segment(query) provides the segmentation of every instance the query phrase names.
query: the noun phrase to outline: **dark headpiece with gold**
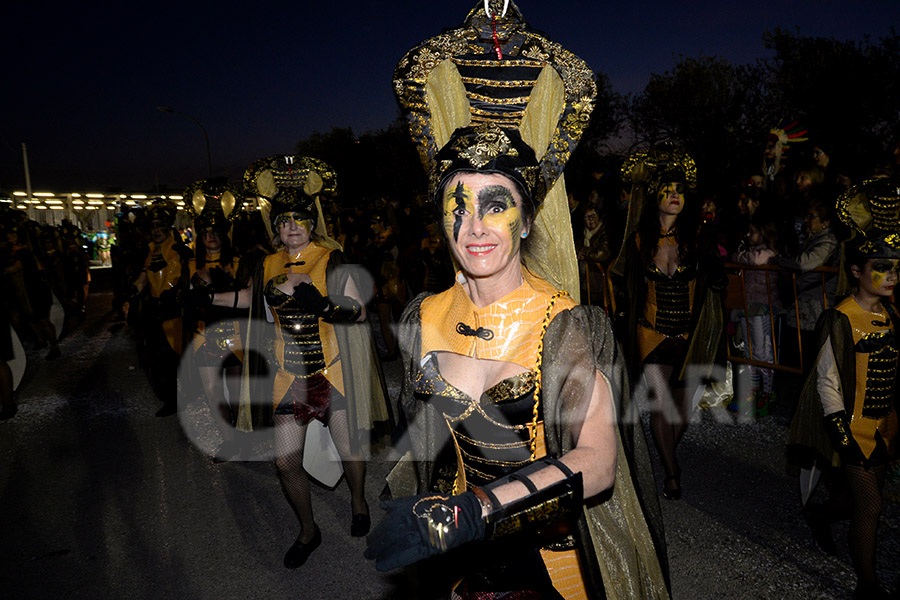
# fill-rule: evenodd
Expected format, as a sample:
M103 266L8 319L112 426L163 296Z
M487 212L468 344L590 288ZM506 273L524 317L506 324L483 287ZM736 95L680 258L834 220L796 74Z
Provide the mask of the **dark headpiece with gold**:
M441 183L456 170L504 173L520 184L534 205L540 207L523 255L527 267L578 299L577 270L562 170L589 122L596 95L594 74L584 61L529 27L513 1L504 13L502 0L488 0L489 14L480 0L461 26L426 40L409 51L398 64L394 74L394 90L422 160L430 176L431 195L436 198ZM522 152L526 145L532 153Z
M623 256L630 237L636 229L646 202L653 197L662 185L673 182L684 183L690 190L697 186L697 166L692 156L673 142L667 141L658 144L648 150L637 151L628 156L622 165L622 182L632 184L631 194L626 221L622 247L613 267L613 272L620 275L624 273Z
M461 128L457 129L451 139L437 155L433 174L438 183L432 187L436 190L442 189L447 180L455 173L462 171L474 171L482 173L499 173L508 176L518 184L525 198L533 202L535 197L543 198L546 193L538 164L533 149L525 143L516 129L503 129L494 124L486 123L480 125Z
M161 221L170 227L174 225L177 209L176 205L170 200L163 198L159 198L152 201L146 209L146 217L148 221Z
M697 170L695 161L689 153L672 143L663 143L647 151L641 151L631 154L624 162L622 168L622 178L624 182L645 185L649 188L657 188L661 184L673 182L685 183L690 189L696 187L697 181Z
M238 215L243 202L243 195L238 188L228 183L224 177L218 177L196 181L189 185L184 193L185 208L194 222L194 227L197 231L210 228L226 231L230 230L231 224Z
M279 215L288 212L296 212L307 216L314 224L314 233L330 246L337 247L337 243L327 238L327 234L321 207L320 196L331 197L336 193L336 173L327 163L311 157L288 155L276 155L271 157L260 159L251 164L244 173L243 180L246 194L257 197L265 222L271 233L274 228L274 221Z
M881 178L870 180L850 188L839 197L836 208L837 214L841 221L853 231L851 243L854 250L867 258L900 258L900 181L896 178Z

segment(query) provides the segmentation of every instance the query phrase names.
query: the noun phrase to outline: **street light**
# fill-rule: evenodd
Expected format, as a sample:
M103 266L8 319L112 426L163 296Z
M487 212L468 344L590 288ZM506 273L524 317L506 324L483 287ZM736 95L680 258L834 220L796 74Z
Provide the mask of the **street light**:
M188 118L200 128L205 138L207 155L208 169L208 174L210 178L212 175L211 158L209 138L205 129L200 122L190 115L175 110L170 107L164 106L157 106L156 109L161 112L169 113L179 115Z

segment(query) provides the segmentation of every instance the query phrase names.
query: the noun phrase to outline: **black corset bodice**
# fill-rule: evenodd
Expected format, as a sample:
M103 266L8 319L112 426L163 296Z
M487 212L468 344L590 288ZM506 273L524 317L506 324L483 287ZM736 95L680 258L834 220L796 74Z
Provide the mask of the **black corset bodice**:
M309 374L326 368L319 328L319 320L317 316L308 312L293 296L278 289L271 280L266 285L264 293L266 301L272 310L284 345L284 351L282 368L295 375Z
M667 336L678 336L687 333L691 330L692 309L691 284L697 277L696 265L680 265L671 277L662 272L654 262L645 271L648 283L655 291L656 309L652 328Z
M417 400L429 403L443 415L451 430L465 469L466 482L481 486L531 462L530 432L528 426L534 420L534 372L528 371L503 380L484 392L480 399L473 399L444 380L438 371L434 357L429 355L417 376L414 393ZM543 420L539 410L538 421Z
M897 347L896 335L892 330L868 334L857 342L854 349L858 353L863 353L868 355L866 371L865 394L862 411L862 416L866 418L880 419L889 415L893 409L894 401L894 383L900 354Z

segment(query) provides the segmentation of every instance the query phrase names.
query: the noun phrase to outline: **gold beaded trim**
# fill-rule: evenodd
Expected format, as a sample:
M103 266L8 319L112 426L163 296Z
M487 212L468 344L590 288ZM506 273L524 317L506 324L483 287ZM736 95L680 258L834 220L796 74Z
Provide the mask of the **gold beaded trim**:
M509 88L531 88L535 83L537 79L531 80L497 80L474 77L467 77L461 76L462 83L467 84L481 85L486 87Z
M537 425L539 417L540 396L542 389L542 380L541 371L543 352L544 335L550 323L553 306L560 297L569 295L564 291L559 291L550 299L545 316L542 323L537 352L537 359L535 369L535 397L533 409L533 414L530 445L531 455L531 461L535 460L536 447L537 443Z

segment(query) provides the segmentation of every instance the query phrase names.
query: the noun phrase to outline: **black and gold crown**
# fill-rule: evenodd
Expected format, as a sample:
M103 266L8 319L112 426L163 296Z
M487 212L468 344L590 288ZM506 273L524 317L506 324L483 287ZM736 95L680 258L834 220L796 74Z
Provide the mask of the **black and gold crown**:
M478 1L461 26L446 31L415 46L399 61L394 74L394 90L422 161L429 175L431 197L436 198L441 184L456 170L504 173L517 182L539 211L531 232L529 247L523 250L526 265L553 284L578 298L577 267L562 174L566 164L588 124L597 93L594 73L583 60L529 27L515 3L510 1L506 11L502 0Z
M632 153L624 162L622 168L622 180L629 183L645 185L649 189L654 189L665 183L676 182L685 183L690 189L697 186L697 168L694 159L688 152L672 143L664 143L653 147L649 150Z
M461 128L457 129L451 139L437 155L435 159L435 166L431 175L434 179L431 187L436 191L442 189L448 178L459 171L473 171L481 173L498 173L506 175L515 181L523 192L523 196L531 201L536 197L543 198L546 193L543 179L540 174L540 168L532 148L525 143L516 129L503 129L492 123L485 123L480 125Z
M628 156L623 163L621 172L623 182L632 184L631 194L622 242L618 256L612 268L613 272L618 275L623 275L625 267L624 258L630 236L635 232L645 206L648 202L655 201L655 195L663 184L675 182L683 183L692 190L697 184L697 168L694 159L688 152L671 141L665 141L654 146L648 150L637 151Z
M852 243L854 249L867 258L900 258L900 178L879 178L869 180L851 187L838 198L836 209L839 219L853 231Z
M275 219L281 214L288 212L296 212L306 215L313 223L313 231L319 239L326 240L329 246L338 247L338 243L328 239L320 202L321 197L332 198L337 191L337 177L333 168L323 161L311 157L291 155L275 155L254 161L245 171L243 181L246 195L256 196L269 233L273 234Z
M238 214L243 203L243 193L236 187L228 183L224 177L218 177L195 181L188 186L184 192L185 209L194 221L194 228L198 231L203 229L212 228L227 231Z
M164 198L157 198L150 203L145 210L146 218L149 222L156 221L160 221L171 227L174 223L177 211L177 207L171 200Z

